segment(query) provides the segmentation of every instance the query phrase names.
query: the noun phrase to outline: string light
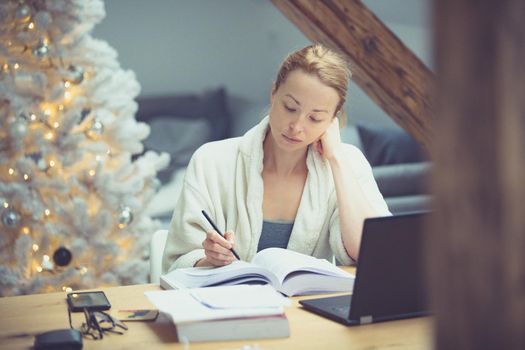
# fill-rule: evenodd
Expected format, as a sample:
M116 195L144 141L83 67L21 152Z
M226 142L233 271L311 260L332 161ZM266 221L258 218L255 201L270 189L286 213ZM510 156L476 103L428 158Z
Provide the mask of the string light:
M19 69L20 65L17 63L16 62L13 66L13 67L15 70Z
M34 25L35 26L33 22L30 22L28 25L28 29L34 29Z
M59 128L60 125L59 122L55 122L54 121L53 126L55 129Z
M66 101L70 100L71 98L71 93L69 91L65 91L64 93L64 97Z
M37 117L33 112L30 116L30 120L33 122L37 120Z
M28 174L24 174L23 177L25 181L28 181L29 179L29 175Z
M69 88L71 84L69 81L65 81L64 83L64 87L67 88Z
M52 167L54 167L56 164L54 160L50 160L49 162L49 166Z
M95 158L96 161L98 162L102 161L102 156L98 155L96 155Z
M93 175L94 177L96 173L95 170L91 169L92 170L89 170L88 174L93 177Z
M62 289L63 291L68 293L73 291L73 289L71 287L67 286L62 286Z
M55 135L52 131L50 131L46 133L45 136L44 136L46 140L53 140Z
M42 273L42 269L43 270L41 266L37 266L36 269L36 271L40 273L41 271Z
M37 244L33 244L32 246L32 250L35 252L37 252L39 250L39 246Z
M44 114L46 117L50 117L52 113L51 109L49 108L45 108L44 110Z
M51 213L49 209L46 208L44 211L44 213L46 216L50 216Z
M21 229L22 234L28 235L30 234L30 230L29 227L25 226Z
M14 170L13 168L9 168L8 171L9 175L13 175L15 171Z
M61 103L58 107L58 108L61 112L64 108L64 107Z
M4 202L3 204L4 208L8 208L9 207L9 203L8 202Z
M88 271L89 270L85 267L81 267L79 271L81 275L83 275L87 273Z

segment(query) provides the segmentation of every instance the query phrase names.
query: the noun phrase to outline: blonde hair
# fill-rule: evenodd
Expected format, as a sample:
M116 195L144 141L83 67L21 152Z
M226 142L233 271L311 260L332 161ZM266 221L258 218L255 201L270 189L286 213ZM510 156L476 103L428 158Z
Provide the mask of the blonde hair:
M341 127L345 124L346 118L343 108L346 98L348 88L348 84L352 74L349 67L348 63L343 55L320 44L312 44L289 54L283 62L278 72L274 87L276 92L292 71L299 69L306 73L315 75L326 85L335 89L338 94L340 99L335 111L335 115L339 112L340 123Z

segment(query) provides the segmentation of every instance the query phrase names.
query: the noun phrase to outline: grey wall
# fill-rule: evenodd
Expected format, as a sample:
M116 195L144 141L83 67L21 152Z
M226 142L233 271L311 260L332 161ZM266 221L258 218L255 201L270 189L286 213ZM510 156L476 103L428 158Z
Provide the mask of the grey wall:
M256 123L268 102L271 84L281 61L288 53L309 43L305 36L267 0L108 0L106 4L107 17L94 30L93 36L107 41L119 52L119 60L123 68L134 70L142 87L141 95L198 92L224 85L232 99L230 105L235 115L235 134L240 134ZM367 0L366 4L425 62L429 62L428 20L427 15L429 0ZM347 110L351 120L368 121L390 126L394 123L356 86L352 85L349 92Z

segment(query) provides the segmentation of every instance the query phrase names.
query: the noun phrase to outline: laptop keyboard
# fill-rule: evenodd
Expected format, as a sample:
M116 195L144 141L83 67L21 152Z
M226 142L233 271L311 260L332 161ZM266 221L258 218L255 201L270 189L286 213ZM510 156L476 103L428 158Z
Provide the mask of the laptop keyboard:
M335 307L331 307L330 309L332 312L333 313L341 316L347 318L349 314L350 307L348 306L339 306Z

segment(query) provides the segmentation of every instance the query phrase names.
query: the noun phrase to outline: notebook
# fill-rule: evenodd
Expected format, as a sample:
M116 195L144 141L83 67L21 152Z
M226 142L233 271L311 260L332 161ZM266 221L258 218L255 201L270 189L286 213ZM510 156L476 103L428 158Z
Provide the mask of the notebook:
M424 235L423 228L423 220L427 213L412 213L402 215L365 219L356 274L356 280L352 295L323 298L300 301L301 306L308 310L346 325L357 325L426 315L428 312L425 304L423 260L422 249Z
M279 291L287 296L347 291L352 289L355 276L340 269L326 260L316 258L286 249L278 248L267 248L257 253L251 262L240 261L221 267L200 267L176 269L160 277L160 285L165 289L194 288L221 285L248 284L269 284Z

